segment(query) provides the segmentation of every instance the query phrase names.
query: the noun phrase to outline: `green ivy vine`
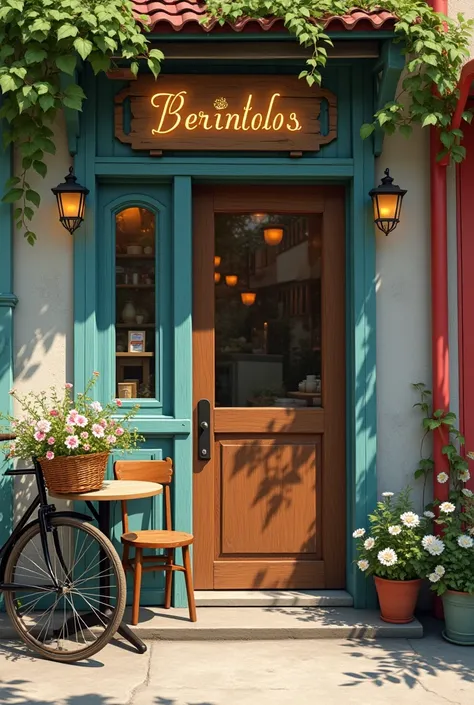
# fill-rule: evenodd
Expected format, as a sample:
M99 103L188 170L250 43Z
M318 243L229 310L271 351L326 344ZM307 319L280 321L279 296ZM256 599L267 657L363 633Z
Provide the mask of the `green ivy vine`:
M29 226L41 197L28 183L28 174L32 169L44 178L47 172L45 153L55 154L53 123L63 106L79 112L86 97L76 78L80 62L89 63L95 74L110 70L116 56L130 61L131 70L137 74L140 60L145 60L154 76L158 75L163 55L158 49L150 49L146 36L146 18L135 18L130 0L2 0L0 8L0 91L3 99L0 114L9 124L4 136L5 145L12 143L17 147L21 160L21 173L8 181L3 201L16 204L13 219L32 245L37 237ZM389 135L398 130L407 137L411 134L413 124L432 125L439 129L443 150L439 157L449 154L456 163L465 157L461 130L451 129L451 119L457 103L457 84L462 65L467 56L473 22L460 15L455 19L438 14L422 0L383 0L383 8L396 16L395 32L408 60L399 95L374 115L374 122L361 126L361 137L366 138L379 126ZM312 49L306 69L299 75L311 85L322 82L321 71L327 61L327 49L333 44L324 29L324 17L345 15L353 6L353 0L207 0L208 18L217 18L221 24L244 17L278 17L302 45ZM358 7L368 10L380 9L380 0L360 0ZM462 118L470 122L472 114L466 110Z
M135 19L130 0L2 0L0 8L0 90L3 98L0 116L8 122L8 128L4 132L4 146L14 142L21 159L21 173L8 181L3 201L16 204L13 218L31 245L37 238L30 225L35 210L40 204L40 195L29 185L28 174L32 169L44 178L47 172L45 153L54 154L56 150L54 139L53 124L63 106L79 112L86 97L76 78L80 62L90 63L95 74L108 71L114 63L114 57L128 58L133 73L138 74L140 60L145 59L152 74L158 75L163 54L158 49L150 49L143 31L147 29L144 18ZM73 78L64 82L64 75Z
M328 56L327 48L334 46L324 27L325 17L346 15L354 6L369 11L383 8L397 17L394 30L406 59L406 69L400 91L393 101L388 103L375 113L373 122L361 126L361 138L368 138L379 125L389 136L398 130L406 137L411 136L413 124L438 127L443 148L439 155L440 159L449 154L455 162L463 161L466 149L460 144L463 136L462 130L451 129L452 116L456 107L458 93L457 86L462 66L469 54L469 44L474 21L465 19L461 13L454 19L437 13L423 0L361 0L355 4L353 0L207 0L209 17L216 19L222 24L246 17L256 18L275 17L283 20L286 29L296 37L300 44L311 49L311 56L306 60L307 68L299 74L311 85L322 81L321 70L326 64ZM472 113L467 111L463 113L464 121L471 122Z

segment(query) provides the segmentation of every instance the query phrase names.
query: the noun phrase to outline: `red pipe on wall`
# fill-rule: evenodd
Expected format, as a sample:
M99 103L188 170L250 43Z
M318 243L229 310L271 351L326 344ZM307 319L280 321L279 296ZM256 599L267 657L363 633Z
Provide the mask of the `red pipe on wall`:
M449 362L449 330L448 285L447 234L447 183L446 166L435 159L441 148L438 129L431 128L430 139L430 199L431 221L431 288L432 342L432 377L433 409L449 410L450 399ZM442 432L433 434L434 483L433 488L434 498L444 502L448 497L448 483L442 484L437 481L438 472L449 470L446 456L441 453L446 440ZM448 15L447 0L432 0L433 10Z

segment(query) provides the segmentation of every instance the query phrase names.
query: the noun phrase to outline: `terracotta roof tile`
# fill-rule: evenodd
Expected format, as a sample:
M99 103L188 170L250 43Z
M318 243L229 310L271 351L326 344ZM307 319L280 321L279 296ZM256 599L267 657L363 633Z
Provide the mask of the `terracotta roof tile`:
M216 26L216 21L203 25L199 24L206 11L205 3L200 0L132 0L133 8L137 15L144 15L148 17L150 28L156 32L161 31L165 32L171 30L180 31L184 28L194 31L199 30L208 32L212 29L223 31L266 31L278 24L283 30L283 24L281 20L274 18L254 19L244 18L224 27ZM382 29L392 30L396 17L383 9L371 11L365 11L355 7L346 15L339 17L329 17L326 21L326 28L331 31L351 30L368 31Z

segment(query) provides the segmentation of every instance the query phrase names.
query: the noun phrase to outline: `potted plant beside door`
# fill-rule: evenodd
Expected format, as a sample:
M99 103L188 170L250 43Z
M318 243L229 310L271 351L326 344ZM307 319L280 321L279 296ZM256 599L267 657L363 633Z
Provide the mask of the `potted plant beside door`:
M427 520L414 512L410 496L410 489L406 489L396 496L391 492L384 492L374 511L368 518L369 530L361 528L355 530L352 536L356 539L358 556L357 567L367 575L373 575L380 605L381 617L384 621L392 623L408 623L414 619L414 612L421 583L420 574L420 563L423 551L421 543L421 539L426 526Z
M36 458L40 464L47 488L52 492L65 494L92 491L100 488L104 479L108 459L111 452L136 448L141 439L136 430L130 428L128 423L138 410L137 406L119 416L118 411L122 404L119 398L103 406L89 396L100 373L94 372L83 393L79 393L74 401L72 392L73 384L65 383L63 394L59 395L55 388L51 388L49 394L45 392L20 395L14 388L10 392L24 413L18 418L0 415L0 419L9 421L9 427L0 429L16 436L15 440L6 447L10 458L19 458L29 460Z
M422 539L422 545L424 549L424 573L430 582L432 588L443 600L445 623L444 638L453 643L463 645L474 645L474 496L472 491L463 485L471 477L467 468L455 473L450 481L445 473L439 473L438 477L447 482L451 481L451 488L448 501L433 503L432 509L437 509L437 517L433 511L427 511L434 523L441 527L442 531L441 535L435 536L433 531L426 534Z

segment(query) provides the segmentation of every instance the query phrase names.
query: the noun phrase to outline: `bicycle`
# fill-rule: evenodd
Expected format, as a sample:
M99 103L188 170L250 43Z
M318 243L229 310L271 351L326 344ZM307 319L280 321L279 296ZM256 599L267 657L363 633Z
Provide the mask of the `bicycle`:
M0 595L3 591L6 610L17 634L28 646L41 655L55 661L67 663L89 658L102 649L113 637L120 626L125 607L126 583L121 561L110 540L90 522L91 516L71 511L58 511L48 500L42 472L38 462L33 458L33 468L6 470L5 475L11 476L34 475L39 492L18 522L4 545L0 547ZM14 440L14 436L0 434L0 441ZM37 508L38 517L30 521Z

